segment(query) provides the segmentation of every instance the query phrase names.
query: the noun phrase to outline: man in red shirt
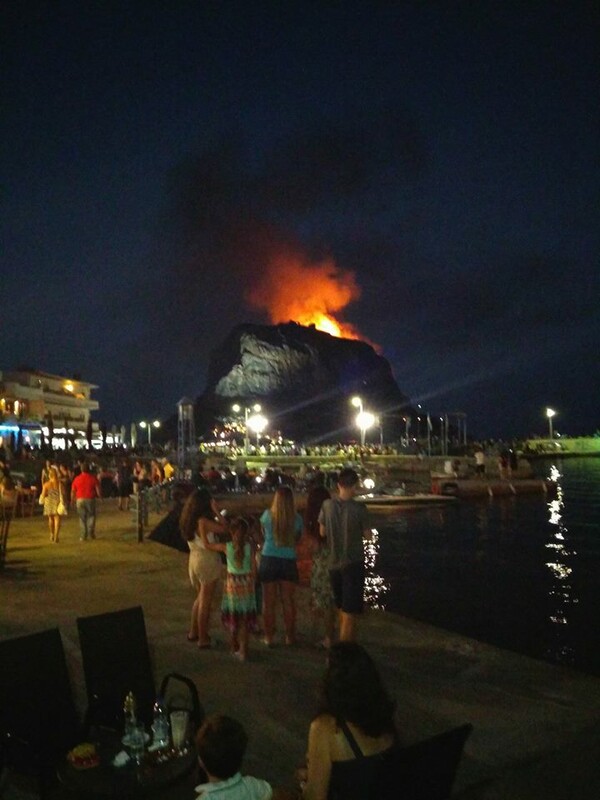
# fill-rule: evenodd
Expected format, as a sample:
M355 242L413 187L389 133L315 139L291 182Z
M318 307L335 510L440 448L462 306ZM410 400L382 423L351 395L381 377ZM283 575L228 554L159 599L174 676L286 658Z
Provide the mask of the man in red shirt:
M71 503L76 502L76 507L80 522L80 541L88 540L88 537L95 540L96 502L96 498L100 496L100 487L99 482L96 476L91 474L88 463L83 462L81 473L73 479L71 490Z

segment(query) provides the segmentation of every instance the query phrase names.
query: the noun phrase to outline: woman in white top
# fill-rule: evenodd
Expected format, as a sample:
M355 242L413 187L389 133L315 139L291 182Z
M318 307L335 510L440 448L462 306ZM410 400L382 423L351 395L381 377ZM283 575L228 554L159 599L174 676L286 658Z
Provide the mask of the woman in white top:
M210 648L211 640L208 632L212 600L217 583L223 572L223 566L219 553L206 549L206 545L214 542L214 533L224 533L227 529L226 522L220 514L217 505L206 489L192 491L183 508L180 519L180 530L190 549L189 564L189 573L190 581L197 594L192 608L189 632L187 637L189 641L197 641L200 649Z

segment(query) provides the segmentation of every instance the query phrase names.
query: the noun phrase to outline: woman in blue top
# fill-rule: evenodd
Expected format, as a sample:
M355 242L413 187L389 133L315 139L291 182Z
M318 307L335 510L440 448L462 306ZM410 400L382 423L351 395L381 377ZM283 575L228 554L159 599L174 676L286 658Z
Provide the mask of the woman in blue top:
M295 604L295 585L298 581L295 546L301 535L303 527L302 517L295 511L293 491L287 486L281 486L276 490L271 508L263 513L260 519L264 540L258 576L263 586L263 608L265 635L264 644L271 647L275 630L275 607L278 593L282 601L286 645L295 644L296 609Z

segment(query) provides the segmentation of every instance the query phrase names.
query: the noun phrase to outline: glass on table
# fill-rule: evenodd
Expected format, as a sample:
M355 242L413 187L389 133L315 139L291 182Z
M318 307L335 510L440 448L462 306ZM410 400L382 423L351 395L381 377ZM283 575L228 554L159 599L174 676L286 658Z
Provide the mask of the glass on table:
M143 759L145 750L145 746L147 738L143 725L135 725L130 731L128 738L128 749L132 759L139 765Z
M176 710L171 712L170 716L172 740L174 749L181 749L186 742L189 717L189 712L186 710Z

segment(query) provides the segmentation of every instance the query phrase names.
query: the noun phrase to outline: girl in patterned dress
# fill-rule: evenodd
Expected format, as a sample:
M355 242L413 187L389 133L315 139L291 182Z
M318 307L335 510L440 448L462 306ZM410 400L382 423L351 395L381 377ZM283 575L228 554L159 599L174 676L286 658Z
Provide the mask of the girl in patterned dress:
M233 518L230 524L231 541L224 544L211 544L207 547L214 551L226 553L227 573L222 597L221 616L223 624L230 634L231 650L234 656L244 662L248 657L248 634L250 629L255 629L257 616L255 593L255 574L256 570L254 553L249 540L249 524L243 517Z

